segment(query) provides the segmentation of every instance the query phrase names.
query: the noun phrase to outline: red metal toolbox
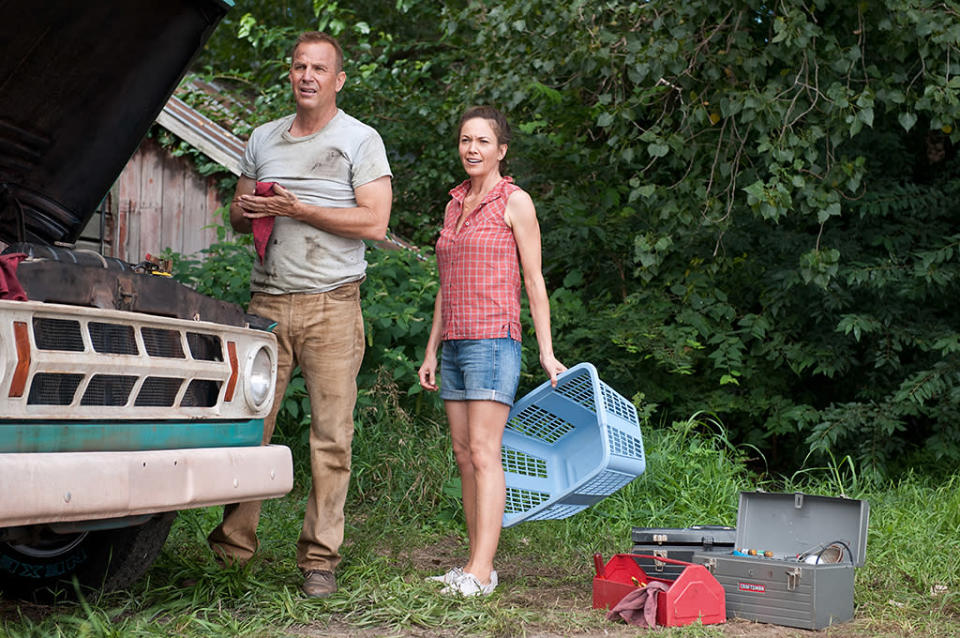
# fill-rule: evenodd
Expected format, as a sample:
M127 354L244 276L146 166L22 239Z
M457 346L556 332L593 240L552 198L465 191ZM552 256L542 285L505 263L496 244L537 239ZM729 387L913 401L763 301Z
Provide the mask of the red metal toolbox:
M654 582L659 582L669 587L667 591L658 592L656 622L662 626L684 626L700 621L704 624L724 623L726 619L724 590L704 566L663 558L657 559L668 563L682 565L683 569L675 580L651 577L637 564L636 558L655 558L651 556L628 554L615 554L605 566L599 554L594 554L594 563L596 574L593 581L593 609L611 609L625 596L638 587Z
M633 544L632 553L657 557L664 557L688 563L692 562L694 553L714 551L730 553L734 549L736 529L732 527L715 525L698 525L685 528L633 527L631 534ZM636 558L640 567L652 575L663 578L676 578L684 568L683 564L671 564L651 558Z
M694 562L707 566L726 591L726 613L732 617L808 629L819 629L852 619L854 608L854 570L865 563L869 510L867 501L794 493L745 492L740 494L736 532L736 549L732 553L699 552L694 555Z

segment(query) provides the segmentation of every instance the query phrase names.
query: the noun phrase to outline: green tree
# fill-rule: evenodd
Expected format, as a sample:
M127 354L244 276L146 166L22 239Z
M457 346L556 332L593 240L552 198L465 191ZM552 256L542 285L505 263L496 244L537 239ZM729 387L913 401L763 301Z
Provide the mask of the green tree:
M289 107L282 79L283 38L304 26L324 25L340 35L348 49L348 84L342 106L379 127L396 173L393 228L427 246L434 240L446 191L461 175L453 148L453 130L464 105L486 102L505 108L518 132L511 154L514 177L535 197L543 230L545 270L553 300L557 351L565 361L591 360L607 382L625 394L643 393L668 419L707 409L719 414L737 439L759 445L776 467L800 464L807 453L849 455L875 473L891 472L903 463L960 461L957 305L958 230L955 210L960 14L949 4L910 0L779 2L613 2L506 0L497 3L403 0L389 9L374 2L293 4L239 2L233 23L222 26L205 60L211 72L241 77L258 95L258 118Z
M522 183L538 188L545 216L545 253L576 298L571 316L558 321L559 347L596 361L615 384L640 390L675 416L702 408L718 411L742 438L763 446L780 464L800 461L806 449L852 455L878 472L910 450L958 460L956 331L956 225L950 197L956 169L950 150L956 137L958 13L947 6L920 2L838 3L575 3L568 5L524 0L502 3L490 12L473 3L458 17L458 32L473 24L473 93L507 106L524 129L535 165L525 165ZM943 146L943 158L913 152L919 142Z

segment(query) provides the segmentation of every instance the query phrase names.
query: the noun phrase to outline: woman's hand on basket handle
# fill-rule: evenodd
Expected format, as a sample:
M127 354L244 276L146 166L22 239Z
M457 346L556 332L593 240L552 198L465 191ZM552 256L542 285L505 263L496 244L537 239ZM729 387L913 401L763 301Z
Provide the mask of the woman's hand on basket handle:
M557 386L557 378L559 374L567 370L567 367L555 358L555 356L551 354L547 355L541 354L540 359L541 365L550 379L552 388Z

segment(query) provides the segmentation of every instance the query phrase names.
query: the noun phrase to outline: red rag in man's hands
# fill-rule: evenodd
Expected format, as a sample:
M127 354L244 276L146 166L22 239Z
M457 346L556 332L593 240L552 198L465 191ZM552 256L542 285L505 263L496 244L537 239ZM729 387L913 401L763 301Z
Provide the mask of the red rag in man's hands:
M252 226L255 248L261 264L263 261L266 247L274 225L275 217L271 216L270 217L256 218L252 220ZM256 182L254 195L268 197L274 195L273 187L275 182Z

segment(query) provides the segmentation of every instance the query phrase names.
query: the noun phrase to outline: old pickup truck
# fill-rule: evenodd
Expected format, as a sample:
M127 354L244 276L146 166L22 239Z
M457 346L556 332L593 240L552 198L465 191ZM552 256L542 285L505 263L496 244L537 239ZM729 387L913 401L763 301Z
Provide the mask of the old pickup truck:
M0 590L7 596L28 596L77 580L82 587L124 588L140 577L159 553L178 510L283 496L292 488L292 456L286 447L261 445L263 422L273 403L277 360L276 341L267 322L234 305L206 297L153 270L73 247L82 229L121 171L190 64L230 5L220 0L160 0L77 2L65 0L12 0L4 5L6 19L0 25L0 268Z

